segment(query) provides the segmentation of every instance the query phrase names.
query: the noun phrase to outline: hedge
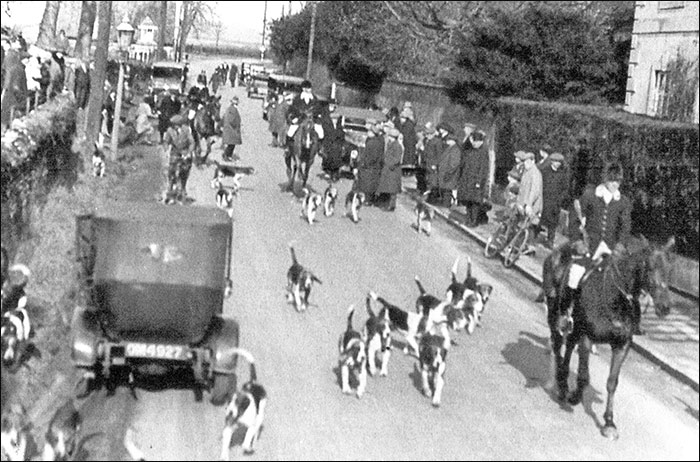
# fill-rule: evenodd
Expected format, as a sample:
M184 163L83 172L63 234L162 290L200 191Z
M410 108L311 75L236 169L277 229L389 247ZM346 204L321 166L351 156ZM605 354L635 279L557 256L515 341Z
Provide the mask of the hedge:
M15 244L26 230L33 201L40 202L45 200L47 192L57 183L71 184L75 182L81 163L80 155L71 151L72 138L75 132L76 110L72 96L63 93L21 118L15 119L3 136L0 158L1 175L0 190L3 229L2 240L12 254Z
M514 163L513 152L522 149L536 152L545 142L564 155L572 172L572 194L579 195L585 185L599 182L603 167L609 161L619 161L625 168L625 179L622 190L633 202L633 233L642 234L657 242L663 242L671 235L675 235L679 253L694 259L698 259L699 201L698 161L699 157L699 131L697 125L666 121L635 115L608 107L587 106L558 103L526 101L513 98L503 98L498 101L496 179L500 183Z

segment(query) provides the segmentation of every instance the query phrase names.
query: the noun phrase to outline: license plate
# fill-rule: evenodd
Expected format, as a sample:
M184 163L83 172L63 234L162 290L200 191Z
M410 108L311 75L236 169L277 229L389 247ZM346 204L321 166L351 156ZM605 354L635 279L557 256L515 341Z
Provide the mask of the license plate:
M177 345L158 344L148 343L127 343L125 353L127 357L135 357L150 358L174 360L186 360L187 349L185 347Z

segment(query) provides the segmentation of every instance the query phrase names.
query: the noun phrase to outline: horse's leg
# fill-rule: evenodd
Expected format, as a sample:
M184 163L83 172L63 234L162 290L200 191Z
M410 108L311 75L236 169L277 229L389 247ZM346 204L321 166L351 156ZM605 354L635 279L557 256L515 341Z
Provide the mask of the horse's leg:
M610 372L606 386L608 395L607 396L606 410L604 414L604 419L605 423L601 433L606 437L610 439L617 439L619 435L613 420L613 411L614 397L617 386L622 365L625 360L632 342L629 341L620 346L613 346L610 367Z
M556 297L546 297L547 303L547 319L550 331L550 343L551 351L550 355L551 361L551 377L555 377L558 369L563 359L561 350L563 345L564 338L560 333L558 327L558 302ZM551 388L551 382L548 382L547 388Z
M578 405L582 400L586 387L590 384L589 361L592 342L585 334L578 343L578 348L579 360L577 382L577 386L575 390L569 398L568 401L571 405Z
M568 385L569 367L572 354L577 344L577 340L573 334L566 337L566 347L564 357L557 366L557 374L556 378L559 391L558 397L560 401L565 400L568 393Z

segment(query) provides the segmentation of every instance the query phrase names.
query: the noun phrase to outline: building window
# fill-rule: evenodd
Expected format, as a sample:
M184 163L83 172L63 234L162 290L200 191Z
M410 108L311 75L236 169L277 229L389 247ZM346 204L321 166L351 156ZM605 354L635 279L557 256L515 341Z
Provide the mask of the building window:
M658 4L658 9L661 10L665 10L680 9L684 8L684 1L659 1Z
M649 101L648 115L655 116L662 114L664 101L667 88L667 71L657 70L653 72L652 81L652 85L653 85Z

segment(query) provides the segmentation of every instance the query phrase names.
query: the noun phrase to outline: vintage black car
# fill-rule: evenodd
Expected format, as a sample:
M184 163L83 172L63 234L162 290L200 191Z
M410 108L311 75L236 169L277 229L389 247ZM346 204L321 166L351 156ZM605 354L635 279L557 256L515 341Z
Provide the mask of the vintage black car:
M111 376L123 376L125 371L142 375L163 375L181 370L191 371L197 399L201 399L203 390L210 390L212 404L222 404L236 385L236 356L233 352L239 341L239 327L235 320L222 316L224 299L231 286L230 278L232 223L228 215L218 208L192 207L171 207L156 203L116 203L97 208L90 214L77 217L76 242L81 285L87 297L87 306L76 308L72 323L72 358L76 367L84 371L85 382L108 383Z
M263 103L263 120L268 120L268 113L271 103L275 102L278 95L286 91L296 94L301 93L301 85L304 80L303 78L294 76L273 73L269 75L267 83L267 93Z
M149 85L150 95L156 96L163 91L169 91L176 94L184 94L187 90L189 78L188 76L189 68L187 64L174 62L163 61L161 62L154 62L151 66L151 76Z

